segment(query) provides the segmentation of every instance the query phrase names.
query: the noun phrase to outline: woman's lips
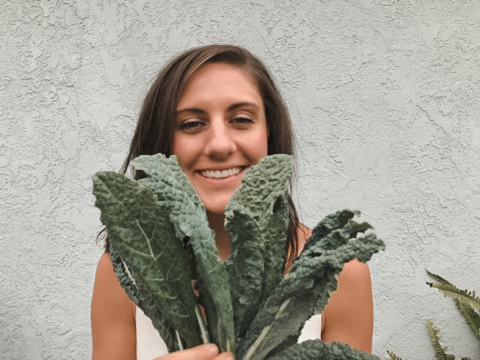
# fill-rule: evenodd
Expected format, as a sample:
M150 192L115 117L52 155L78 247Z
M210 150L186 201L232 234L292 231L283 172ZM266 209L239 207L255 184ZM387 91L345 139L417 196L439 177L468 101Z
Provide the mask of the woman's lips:
M240 173L243 169L242 167L233 167L233 168L221 170L204 170L200 171L200 173L203 177L211 179L222 179L227 178L231 176L234 176Z

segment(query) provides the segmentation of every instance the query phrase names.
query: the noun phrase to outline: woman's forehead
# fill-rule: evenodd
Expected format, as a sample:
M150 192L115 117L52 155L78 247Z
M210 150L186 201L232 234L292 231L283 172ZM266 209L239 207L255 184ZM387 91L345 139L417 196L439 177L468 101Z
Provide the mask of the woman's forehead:
M189 105L191 102L223 100L229 100L239 102L250 102L258 106L263 105L263 100L253 79L244 68L225 63L218 63L208 63L203 65L193 73L185 84L177 105L177 110Z

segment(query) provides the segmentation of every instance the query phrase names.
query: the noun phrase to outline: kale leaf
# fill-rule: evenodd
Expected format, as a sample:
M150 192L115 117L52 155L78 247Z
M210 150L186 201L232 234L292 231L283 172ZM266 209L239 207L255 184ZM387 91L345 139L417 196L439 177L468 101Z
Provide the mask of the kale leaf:
M147 305L143 310L152 320L160 318L155 325L163 337L172 340L173 333L170 327L175 330L181 342L167 344L170 350L180 349L184 346L191 347L202 343L195 309L197 305L191 284L190 268L181 242L176 238L174 229L169 220L167 207L155 202L152 191L140 183L113 172L96 173L93 180L97 206L102 210L101 219L106 226L112 246L127 265L128 272L132 275L141 299L138 306Z
M175 156L167 158L161 154L150 156L140 156L132 161L132 165L138 170L144 171L147 176L141 181L152 190L156 198L156 203L164 205L168 210L168 216L178 239L189 237L195 259L199 276L205 285L205 290L209 293L204 298L209 300L204 304L208 320L216 319L214 327L210 327L211 340L218 344L222 351L235 351L232 304L228 276L224 265L220 260L216 246L213 232L209 227L205 208L188 178L181 169Z
M257 311L261 304L283 277L287 222L286 191L287 183L293 166L291 157L287 155L278 155L274 157L266 157L262 159L259 165L249 168L242 180L242 185L234 194L228 204L225 212L226 218L226 228L230 235L231 241L231 254L226 262L227 269L230 279L234 313L236 341L240 342Z
M337 342L326 343L319 340L309 340L298 344L296 344L283 351L279 354L269 358L269 360L296 360L300 359L305 360L316 360L320 359L325 360L345 360L349 359L362 360L372 360L376 359L379 360L379 358L358 350L352 348L345 344Z

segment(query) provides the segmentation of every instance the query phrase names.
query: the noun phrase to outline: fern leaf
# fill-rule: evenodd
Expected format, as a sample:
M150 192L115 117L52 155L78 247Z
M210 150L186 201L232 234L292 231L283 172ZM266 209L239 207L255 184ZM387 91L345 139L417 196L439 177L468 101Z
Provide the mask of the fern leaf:
M443 285L451 285L451 283L447 281L447 280L436 274L432 273L427 270L426 271L427 275L439 283ZM430 283L426 283L429 285L430 285Z
M472 331L475 337L480 341L480 316L469 304L456 300L455 299L455 303L458 309Z
M432 321L428 320L427 325L429 333L430 338L435 351L435 355L437 360L454 360L455 356L451 354L446 354L446 348L442 347L439 341L439 334L438 336L439 330L433 325Z
M387 351L388 355L389 355L391 360L403 360L403 359L395 355L392 351L388 350Z
M474 308L480 311L480 297L476 296L475 291L462 290L451 284L429 283L430 287L437 288L443 295L468 304Z

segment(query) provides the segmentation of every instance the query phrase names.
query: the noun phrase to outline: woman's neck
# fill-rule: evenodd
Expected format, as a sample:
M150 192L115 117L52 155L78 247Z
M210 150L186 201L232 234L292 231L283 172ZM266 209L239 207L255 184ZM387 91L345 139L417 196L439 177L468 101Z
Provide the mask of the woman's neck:
M230 238L228 233L225 229L224 224L225 218L224 214L216 214L207 212L207 216L210 227L214 230L215 240L216 244L221 260L224 261L230 254Z

